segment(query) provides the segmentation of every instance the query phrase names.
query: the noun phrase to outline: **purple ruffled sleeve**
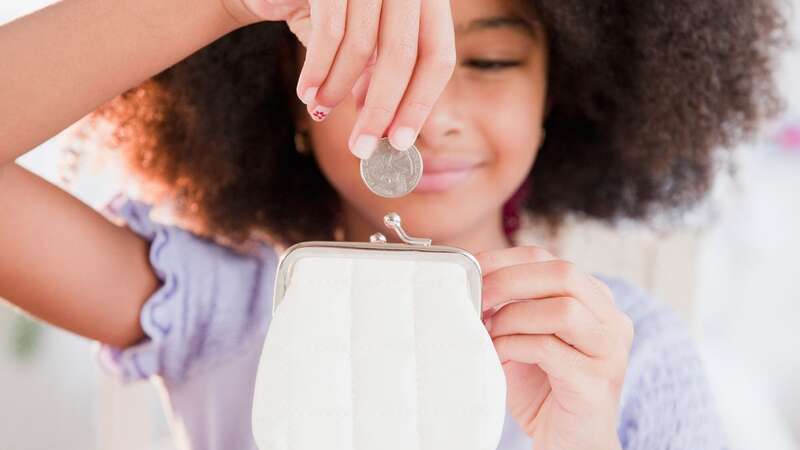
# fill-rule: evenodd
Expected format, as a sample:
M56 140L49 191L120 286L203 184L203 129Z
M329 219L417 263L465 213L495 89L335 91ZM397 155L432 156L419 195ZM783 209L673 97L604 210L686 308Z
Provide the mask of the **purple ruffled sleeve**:
M150 217L151 205L119 195L105 206L104 212L110 219L125 223L130 229L150 242L149 260L161 284L142 306L140 322L146 336L140 343L124 349L102 344L98 355L104 368L124 381L138 380L157 375L174 384L180 384L195 372L204 370L233 356L255 340L263 340L271 317L272 292L278 256L270 246L262 245L251 255L244 255L178 227L157 222Z

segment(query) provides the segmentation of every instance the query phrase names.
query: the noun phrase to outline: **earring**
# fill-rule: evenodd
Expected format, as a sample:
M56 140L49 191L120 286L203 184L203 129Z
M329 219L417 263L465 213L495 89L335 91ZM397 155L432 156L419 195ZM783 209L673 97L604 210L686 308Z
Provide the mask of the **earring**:
M526 200L529 196L530 190L530 182L526 179L518 188L516 192L507 200L503 207L502 213L503 225L506 236L513 240L514 235L521 225L521 218Z
M311 150L310 136L307 130L297 130L294 136L295 150L302 155L306 155L310 154Z

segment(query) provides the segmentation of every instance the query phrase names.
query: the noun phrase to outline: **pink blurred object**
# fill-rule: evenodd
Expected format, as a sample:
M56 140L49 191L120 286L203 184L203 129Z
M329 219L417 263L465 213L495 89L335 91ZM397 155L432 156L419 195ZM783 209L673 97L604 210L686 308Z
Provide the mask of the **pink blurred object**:
M780 149L786 151L794 153L800 153L800 123L792 123L783 128L778 134L776 138L776 142Z

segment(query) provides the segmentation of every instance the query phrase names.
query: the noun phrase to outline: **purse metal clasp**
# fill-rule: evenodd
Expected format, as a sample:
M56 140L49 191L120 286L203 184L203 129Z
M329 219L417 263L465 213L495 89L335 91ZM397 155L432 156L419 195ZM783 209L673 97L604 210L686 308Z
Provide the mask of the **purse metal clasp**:
M401 240L406 243L412 245L416 245L430 247L432 243L432 239L421 238L417 238L409 236L402 227L400 215L395 212L390 212L384 216L384 223L388 228L393 229ZM370 243L387 243L387 239L386 236L379 232L372 235L370 238Z

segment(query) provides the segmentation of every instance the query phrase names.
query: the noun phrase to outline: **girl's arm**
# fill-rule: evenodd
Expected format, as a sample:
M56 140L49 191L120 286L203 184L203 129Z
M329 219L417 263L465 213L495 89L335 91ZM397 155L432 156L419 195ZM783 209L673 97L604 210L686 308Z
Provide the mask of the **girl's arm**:
M143 303L160 285L148 261L148 243L126 227L116 225L66 192L14 163L0 166L0 296L45 321L88 338L120 347L131 345L144 337L139 322L139 312Z
M23 309L55 325L84 336L122 348L144 337L139 322L139 309L159 283L147 259L149 244L127 228L119 227L67 193L13 163L15 158L46 140L113 97L175 63L244 23L219 0L65 0L0 27L0 295Z
M64 0L0 27L0 165L8 163L48 139L110 99L181 60L227 33L244 24L245 15L228 11L221 0Z

